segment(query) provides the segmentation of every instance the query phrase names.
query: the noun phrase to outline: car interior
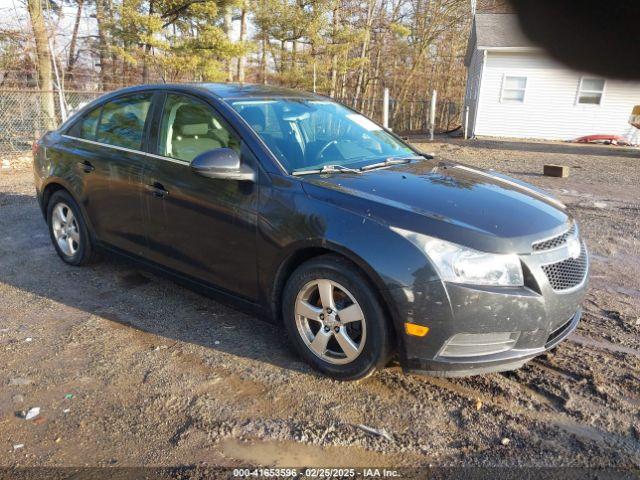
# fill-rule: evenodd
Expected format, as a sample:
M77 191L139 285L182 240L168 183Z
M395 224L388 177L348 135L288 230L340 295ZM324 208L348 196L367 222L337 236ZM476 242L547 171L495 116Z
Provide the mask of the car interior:
M201 153L223 147L239 150L239 143L220 122L213 116L211 111L204 105L185 99L174 102L168 101L165 110L162 125L164 134L161 139L160 154L190 162Z

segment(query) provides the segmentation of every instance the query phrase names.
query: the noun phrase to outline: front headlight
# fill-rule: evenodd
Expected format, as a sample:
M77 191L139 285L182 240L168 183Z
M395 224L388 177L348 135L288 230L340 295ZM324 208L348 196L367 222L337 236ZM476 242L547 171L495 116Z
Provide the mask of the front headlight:
M524 286L524 281L521 264L517 254L498 254L486 253L425 235L395 227L390 228L405 238L422 250L434 264L443 280L449 282L479 285L504 286Z

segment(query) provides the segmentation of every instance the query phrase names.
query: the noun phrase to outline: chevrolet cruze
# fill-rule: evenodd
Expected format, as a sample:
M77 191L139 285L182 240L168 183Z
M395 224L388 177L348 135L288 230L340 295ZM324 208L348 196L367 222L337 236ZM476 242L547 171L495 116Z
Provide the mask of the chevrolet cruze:
M589 258L577 225L562 203L535 187L503 175L437 159L418 150L364 116L322 96L263 86L219 84L151 85L124 89L105 95L77 112L57 130L48 133L34 146L37 195L57 254L70 265L88 264L100 250L125 256L191 287L274 321L274 328L284 330L298 353L317 370L341 380L360 379L385 366L396 353L404 370L452 376L514 369L558 344L578 326L588 276Z

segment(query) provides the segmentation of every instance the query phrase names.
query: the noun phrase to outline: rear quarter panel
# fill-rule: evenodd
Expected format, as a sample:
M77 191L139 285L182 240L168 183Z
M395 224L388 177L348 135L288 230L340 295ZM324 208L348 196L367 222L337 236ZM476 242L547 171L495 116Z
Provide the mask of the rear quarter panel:
M44 215L46 218L45 190L52 185L60 186L69 192L79 205L92 232L92 226L84 206L86 194L84 182L78 171L77 163L80 159L79 153L74 147L72 141L67 139L57 132L49 132L40 140L40 147L34 159L34 177L37 196Z

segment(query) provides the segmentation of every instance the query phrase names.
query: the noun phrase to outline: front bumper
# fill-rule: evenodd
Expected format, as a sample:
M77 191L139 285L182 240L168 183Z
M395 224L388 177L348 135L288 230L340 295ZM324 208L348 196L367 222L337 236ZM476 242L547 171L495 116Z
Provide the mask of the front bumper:
M429 333L423 337L401 335L400 356L401 364L406 371L442 376L463 376L517 369L529 360L556 346L577 328L581 315L580 305L587 290L588 270L588 259L583 280L579 285L563 291L554 290L542 268L550 261L557 261L562 251L545 254L521 256L526 273L525 287L484 287L445 283L438 280L429 282L417 287L401 287L390 291L396 309L398 324L409 322L429 327ZM482 354L480 349L467 357L465 351L457 347L456 356L451 356L449 348L461 334L471 344L474 338L482 339L490 338L492 334L502 334L503 338L511 332L513 341L502 351L492 350L496 353ZM404 331L401 324L397 331Z
M475 375L494 372L499 372L518 369L531 359L551 349L560 343L576 329L583 312L579 309L567 322L545 336L546 332L533 332L533 337L536 337L538 341L545 340L544 346L529 348L516 347L505 352L482 356L449 358L438 358L430 360L414 357L406 361L404 367L405 371L435 376L454 377Z

